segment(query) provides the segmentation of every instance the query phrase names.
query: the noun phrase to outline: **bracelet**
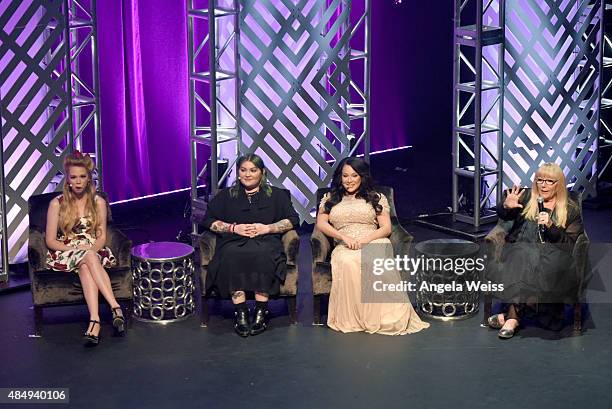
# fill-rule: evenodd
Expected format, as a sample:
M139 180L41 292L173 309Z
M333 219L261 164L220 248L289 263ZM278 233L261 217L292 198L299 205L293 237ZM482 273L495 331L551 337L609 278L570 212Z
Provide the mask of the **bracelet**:
M235 233L235 229L236 223L232 223L230 227L230 229L231 233Z

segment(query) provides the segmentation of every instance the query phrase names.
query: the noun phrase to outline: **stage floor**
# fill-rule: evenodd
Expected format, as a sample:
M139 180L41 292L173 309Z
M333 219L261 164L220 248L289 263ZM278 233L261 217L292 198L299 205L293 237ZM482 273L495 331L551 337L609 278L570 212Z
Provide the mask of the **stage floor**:
M85 349L80 342L88 317L85 306L46 309L42 338L28 338L33 331L33 314L29 289L0 295L0 387L70 387L70 408L323 408L475 408L498 409L520 407L525 409L562 408L610 409L609 393L612 368L612 303L591 304L584 312L584 334L572 337L570 310L566 330L556 333L528 326L509 341L498 340L496 331L480 327L482 312L467 320L452 322L433 321L430 329L416 334L398 337L363 334L341 334L324 327L312 327L311 253L308 228L301 228L299 266L298 325L290 327L284 301L271 301L271 328L260 336L243 339L233 333L231 304L215 305L209 328L200 328L198 317L164 326L135 322L125 338L111 338L109 310L102 306L103 338L98 348ZM441 212L451 199L448 185L428 189L429 183L443 176L433 173L424 181L419 175L419 159L401 151L376 159L380 183L395 186L397 211L416 241L453 236L409 223L417 214ZM189 232L189 223L182 216L188 193L182 192L149 200L113 206L113 216L118 226L137 244L153 241L175 240L179 231ZM611 210L585 210L585 226L592 242L612 242ZM20 405L14 407L43 407Z
M433 322L430 329L417 334L397 337L359 333L341 334L324 327L311 327L305 307L308 293L299 296L300 324L289 326L282 301L273 303L274 316L269 330L260 336L243 339L232 333L231 308L224 308L225 317L212 316L210 328L200 328L198 317L164 326L135 322L126 338L111 338L108 312L104 317L103 338L98 348L88 349L81 346L81 336L87 316L85 307L66 307L47 311L42 339L27 338L32 326L29 292L19 292L0 297L0 317L2 324L2 362L0 373L1 387L70 387L70 408L232 408L236 407L331 408L515 408L609 408L610 375L612 368L610 340L612 336L612 305L591 305L582 336L572 337L569 326L561 334L528 327L509 341L498 340L495 331L479 327L480 316L457 322Z

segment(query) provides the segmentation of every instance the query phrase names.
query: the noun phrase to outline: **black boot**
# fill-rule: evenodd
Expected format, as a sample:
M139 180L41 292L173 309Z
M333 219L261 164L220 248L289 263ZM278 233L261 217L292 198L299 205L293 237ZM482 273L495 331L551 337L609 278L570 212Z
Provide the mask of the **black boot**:
M234 326L236 333L242 337L248 337L251 329L251 326L249 310L246 308L236 309L235 313Z
M256 306L254 313L254 318L250 333L252 336L260 334L266 330L267 326L267 319L268 311L265 306Z

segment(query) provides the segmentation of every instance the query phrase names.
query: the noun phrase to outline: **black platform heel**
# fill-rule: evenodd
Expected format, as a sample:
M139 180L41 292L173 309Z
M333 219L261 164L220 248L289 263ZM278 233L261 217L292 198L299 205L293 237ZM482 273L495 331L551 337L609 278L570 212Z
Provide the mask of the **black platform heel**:
M126 332L126 324L121 307L112 308L112 313L113 319L112 324L115 330L115 334L118 336L124 336Z
M96 324L100 327L100 321L92 320L89 321L90 325L88 327L87 331L85 332L84 337L85 346L89 347L93 347L98 345L101 337L100 334L96 336L91 333L94 329Z

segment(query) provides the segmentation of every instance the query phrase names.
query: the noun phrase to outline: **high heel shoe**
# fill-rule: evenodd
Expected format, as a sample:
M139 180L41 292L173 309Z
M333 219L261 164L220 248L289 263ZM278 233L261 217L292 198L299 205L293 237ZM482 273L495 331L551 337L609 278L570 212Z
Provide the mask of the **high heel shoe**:
M96 323L99 327L100 326L100 322L95 320L91 320L88 322L92 325L89 325L87 330L84 334L84 336L85 346L90 347L97 346L99 343L101 338L100 334L96 335L93 335L92 332L94 330Z
M115 334L118 336L124 336L126 332L126 328L125 321L121 307L112 308L112 313L113 319L112 324L115 330Z

